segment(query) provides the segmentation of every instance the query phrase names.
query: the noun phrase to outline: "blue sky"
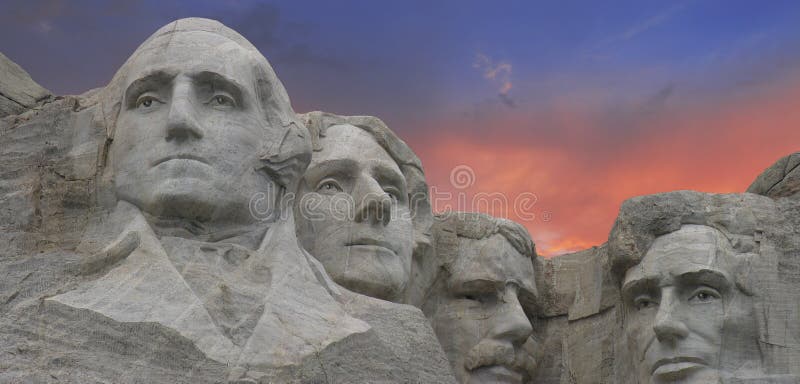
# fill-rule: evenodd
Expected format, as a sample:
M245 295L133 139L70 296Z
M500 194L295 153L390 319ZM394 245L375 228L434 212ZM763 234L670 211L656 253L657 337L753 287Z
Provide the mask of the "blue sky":
M0 51L25 68L40 84L57 94L76 94L105 85L134 49L158 28L175 19L193 16L215 18L243 34L271 61L299 113L312 110L378 116L415 147L423 161L431 185L447 185L449 169L463 163L484 171L476 177L493 181L472 192L539 193L542 208L551 210L556 220L526 223L543 250L554 252L603 242L622 199L633 195L685 188L716 192L742 192L757 173L779 157L798 148L800 118L792 101L800 92L800 1L649 1L227 1L115 1L9 0L0 3ZM492 154L513 156L512 165L492 163Z

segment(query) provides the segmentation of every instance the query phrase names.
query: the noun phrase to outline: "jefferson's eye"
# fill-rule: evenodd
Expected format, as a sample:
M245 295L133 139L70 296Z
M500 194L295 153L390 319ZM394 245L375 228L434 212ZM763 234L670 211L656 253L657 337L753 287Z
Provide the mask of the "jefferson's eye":
M339 184L335 181L331 179L328 179L323 181L319 184L317 188L317 192L329 194L332 194L344 191Z
M706 286L696 289L689 298L689 302L698 303L705 303L712 302L721 298L721 296L718 291L709 287Z
M217 94L212 97L212 99L208 102L213 106L232 107L236 105L234 100L229 96L222 94Z
M388 194L390 197L393 203L395 204L403 200L400 192L397 188L391 187L385 187L384 192Z

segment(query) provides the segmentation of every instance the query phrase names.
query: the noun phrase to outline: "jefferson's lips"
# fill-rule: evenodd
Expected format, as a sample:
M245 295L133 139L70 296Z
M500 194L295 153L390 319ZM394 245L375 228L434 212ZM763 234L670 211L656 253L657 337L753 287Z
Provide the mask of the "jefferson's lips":
M174 154L176 155L171 155L160 159L152 163L152 166L155 166L164 162L177 159L181 159L192 160L200 162L208 165L208 161L202 157L190 154Z
M651 375L660 373L661 371L665 371L664 373L675 371L675 372L682 371L692 368L696 368L700 366L706 366L707 364L703 358L680 356L678 357L666 358L656 361L651 370Z

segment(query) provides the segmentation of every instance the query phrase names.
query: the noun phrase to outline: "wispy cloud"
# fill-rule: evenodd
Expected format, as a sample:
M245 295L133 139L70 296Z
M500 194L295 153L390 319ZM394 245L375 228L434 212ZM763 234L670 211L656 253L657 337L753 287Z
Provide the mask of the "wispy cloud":
M620 34L614 35L602 41L597 48L616 43L631 40L643 34L648 31L660 26L667 22L686 8L686 3L678 3L654 15L639 21L630 26Z
M497 85L498 89L498 96L501 102L505 105L512 108L517 105L509 93L513 86L511 78L513 68L511 64L507 62L494 62L491 58L484 54L478 52L473 67L480 70L484 78Z

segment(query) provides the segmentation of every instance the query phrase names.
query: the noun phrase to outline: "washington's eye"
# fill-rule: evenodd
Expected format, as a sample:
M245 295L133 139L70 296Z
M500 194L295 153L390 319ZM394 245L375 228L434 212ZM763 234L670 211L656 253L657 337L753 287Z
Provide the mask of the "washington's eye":
M156 103L161 103L158 99L152 96L148 95L143 95L138 98L136 102L136 107L139 108L148 108L152 107Z
M642 310L658 306L658 302L657 302L650 297L643 295L635 298L633 302L634 306L637 310Z
M236 105L234 100L229 96L222 94L215 94L209 102L213 106L229 107L233 107Z
M333 194L336 193L344 191L339 184L335 181L331 179L327 179L322 181L317 188L317 192L329 194Z
M704 286L694 291L689 298L689 302L698 303L705 303L712 302L721 298L721 296L718 291L710 287Z

